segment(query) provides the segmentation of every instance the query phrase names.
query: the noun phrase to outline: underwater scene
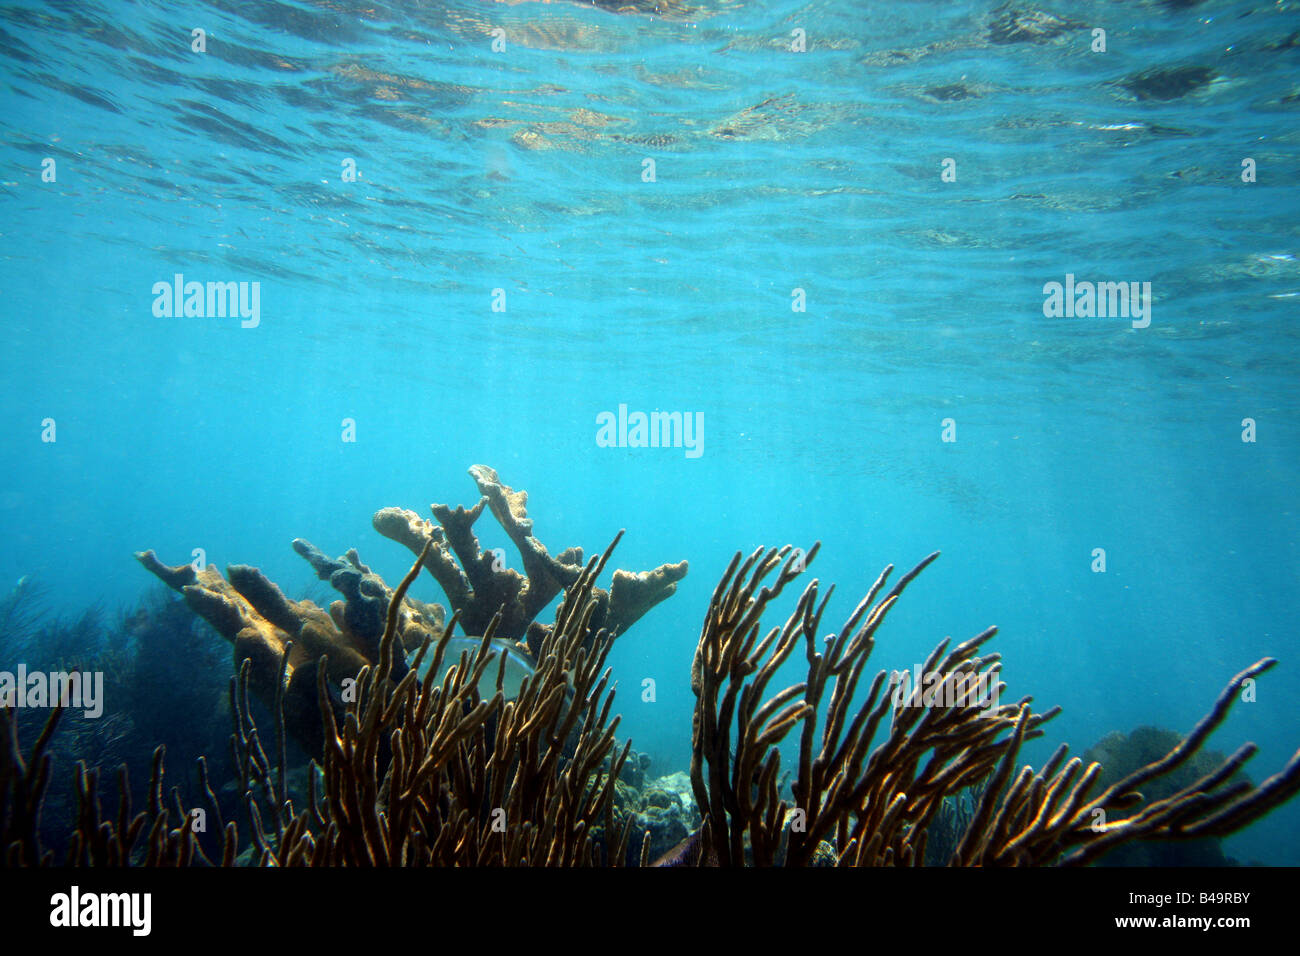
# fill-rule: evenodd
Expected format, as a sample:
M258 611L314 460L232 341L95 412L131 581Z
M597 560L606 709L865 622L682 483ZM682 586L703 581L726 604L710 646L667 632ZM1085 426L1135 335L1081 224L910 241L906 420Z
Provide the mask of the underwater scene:
M0 8L0 858L4 866L1279 867L1300 865L1300 507L1300 4L1289 2L558 0L547 2L19 0ZM90 926L75 887L50 917Z

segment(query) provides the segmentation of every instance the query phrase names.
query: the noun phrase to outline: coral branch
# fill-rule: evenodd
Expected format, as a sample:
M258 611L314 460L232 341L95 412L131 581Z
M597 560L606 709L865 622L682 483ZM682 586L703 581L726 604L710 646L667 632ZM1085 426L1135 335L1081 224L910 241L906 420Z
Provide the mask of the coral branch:
M188 605L234 645L236 665L250 659L249 687L269 707L284 706L286 731L317 756L324 743L315 665L326 660L328 682L336 687L379 659L387 612L396 607L397 618L391 678L401 681L407 670L407 654L442 635L445 613L440 604L427 604L405 594L394 606L392 590L352 551L333 559L304 539L294 539L292 548L343 597L324 611L310 601L291 601L257 567L230 565L224 578L214 566L164 565L151 550L135 555L145 568L183 595ZM472 509L433 505L437 526L404 509L386 508L373 515L376 531L408 547L438 582L468 635L482 636L492 624L496 637L523 642L537 656L551 630L534 619L564 589L574 587L584 574L581 549L569 548L554 559L534 536L526 508L527 494L503 484L493 469L478 464L469 470L483 495ZM602 628L618 636L656 604L672 594L688 566L683 562L639 574L615 570L611 593L592 586L593 607L582 639L589 648ZM504 566L496 553L482 551L472 526L488 507L519 550L526 574Z
M1191 734L1165 754L1088 799L1102 768L1066 758L1061 746L1041 772L1015 766L1023 742L1042 734L1041 726L1059 711L1032 714L1029 698L1002 705L999 655L977 656L975 652L997 632L993 627L949 652L943 641L925 663L926 682L908 691L879 672L855 714L849 710L880 624L903 590L937 555L930 555L876 602L893 568L886 568L840 632L819 652L815 637L826 602L817 603L818 582L809 584L786 622L757 642L764 610L816 555L816 545L802 562L795 562L790 547L734 557L713 595L697 649L692 682L696 697L691 781L705 823L694 858L724 865L810 864L822 860L847 865L923 865L929 828L935 823L953 848L946 863L965 866L1085 864L1113 847L1143 839L1185 839L1224 834L1250 823L1300 791L1300 753L1259 788L1233 777L1255 750L1248 744L1218 767L1164 799L1143 805L1134 788L1166 776L1195 755L1224 718L1244 683L1274 666L1267 658L1238 674ZM793 805L778 796L779 742L799 723L802 727ZM807 677L758 705L772 675L802 637L806 647ZM980 792L959 838L935 820L943 805L971 787ZM867 755L886 713L891 718L885 739ZM759 586L785 560L774 585ZM829 683L829 707L822 704Z
M549 629L534 619L561 591L574 585L582 571L583 549L570 547L554 558L533 534L533 522L527 513L527 492L515 490L501 482L495 470L479 464L469 469L483 497L470 509L435 504L430 507L437 525L405 509L385 508L373 515L374 529L418 555L429 541L433 544L426 566L443 590L469 634L480 634L499 611L498 636L524 642L537 655ZM655 605L675 593L677 583L689 570L686 561L635 574L616 569L610 592L596 587L592 593L597 603L587 640L602 627L619 636ZM518 550L525 573L506 567L498 554L483 551L472 528L487 507Z

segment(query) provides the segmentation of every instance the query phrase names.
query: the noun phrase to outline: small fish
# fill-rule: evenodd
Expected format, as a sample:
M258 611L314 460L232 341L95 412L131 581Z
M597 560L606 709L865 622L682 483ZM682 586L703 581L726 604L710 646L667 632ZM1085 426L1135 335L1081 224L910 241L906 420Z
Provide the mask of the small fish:
M704 846L702 829L698 829L650 864L652 868L669 867L718 867L718 860L716 854Z
M497 655L504 655L506 663L502 687L504 698L511 699L518 697L524 680L535 673L536 665L531 655L520 645L511 641L493 638L490 650ZM436 680L441 683L452 666L458 664L462 653L466 653L471 668L482 641L481 637L461 636L448 639L443 659ZM499 657L495 657L486 665L478 683L478 693L485 701L496 694L496 680L500 665ZM422 682L433 662L435 648L431 645L416 674ZM408 660L413 666L418 650L410 653Z

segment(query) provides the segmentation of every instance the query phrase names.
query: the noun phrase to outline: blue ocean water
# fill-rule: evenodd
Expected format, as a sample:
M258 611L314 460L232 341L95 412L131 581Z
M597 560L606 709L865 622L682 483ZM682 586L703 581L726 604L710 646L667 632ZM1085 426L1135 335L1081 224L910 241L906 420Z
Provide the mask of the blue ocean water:
M129 606L155 585L131 554L152 547L165 562L255 563L293 597L322 588L288 543L303 536L333 555L351 548L393 583L411 557L370 528L376 509L476 502L468 466L483 462L529 494L536 535L555 553L572 544L594 553L627 528L613 564L636 571L687 558L689 576L612 651L622 730L666 772L689 760L691 656L711 591L735 550L823 542L811 574L836 587L826 624L835 629L883 567L944 551L893 610L875 652L880 667L912 668L945 636L962 640L995 623L1010 694L1065 708L1025 756L1040 763L1061 740L1077 754L1108 732L1154 723L1186 734L1233 675L1266 654L1282 660L1211 741L1224 753L1255 740L1254 780L1279 770L1300 744L1296 476L1300 452L1299 17L1293 3L664 3L327 3L13 2L0 12L0 276L5 320L0 362L0 591L26 574L69 616L90 605ZM620 408L702 415L701 450L600 446L597 416ZM1045 316L1045 283L1150 282L1148 326L1135 317ZM157 288L183 281L258 283L257 318L159 315ZM1289 806L1225 843L1236 859L1300 865L1300 807ZM477 527L488 547L510 544L486 519ZM425 579L420 598L444 600Z

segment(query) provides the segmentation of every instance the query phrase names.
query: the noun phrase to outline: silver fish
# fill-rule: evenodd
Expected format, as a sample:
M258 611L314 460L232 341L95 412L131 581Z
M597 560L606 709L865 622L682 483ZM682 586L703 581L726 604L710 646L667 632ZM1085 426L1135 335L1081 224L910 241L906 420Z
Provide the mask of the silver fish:
M524 680L535 673L536 665L529 653L513 641L493 638L490 642L490 650L496 655L504 655L506 664L502 687L505 699L518 697ZM482 642L482 637L460 636L448 640L436 681L440 684L452 666L458 664L462 653L466 653L471 668ZM500 665L500 657L494 657L485 667L478 683L478 693L485 701L496 694L496 680ZM433 664L435 646L431 645L417 672L418 677L422 682ZM417 650L408 655L408 663L414 666Z

